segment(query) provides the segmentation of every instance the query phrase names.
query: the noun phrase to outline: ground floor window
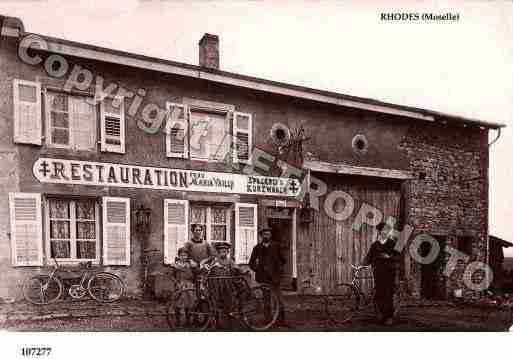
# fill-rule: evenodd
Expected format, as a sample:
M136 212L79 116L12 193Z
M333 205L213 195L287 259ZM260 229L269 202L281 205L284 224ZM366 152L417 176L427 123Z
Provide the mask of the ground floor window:
M99 260L99 208L96 199L78 199L48 198L46 204L46 238L47 258L50 259L54 258L61 261Z
M200 225L203 227L204 239L211 242L230 242L230 207L226 206L209 204L191 203L190 208L190 225Z

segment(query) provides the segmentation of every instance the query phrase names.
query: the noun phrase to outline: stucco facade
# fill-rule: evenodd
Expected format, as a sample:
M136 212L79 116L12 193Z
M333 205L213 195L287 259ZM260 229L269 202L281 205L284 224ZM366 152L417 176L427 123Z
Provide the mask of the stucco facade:
M18 48L21 36L2 36L0 43L0 155L1 162L0 211L0 297L20 299L20 284L31 272L47 272L47 266L13 266L11 228L8 200L10 192L41 193L44 198L89 198L116 197L129 198L132 210L142 205L152 210L151 230L146 247L158 250L164 258L164 199L188 200L192 203L225 203L231 223L235 225L235 203L258 204L258 227L286 224L291 230L279 233L288 237L285 247L290 257L286 281L292 280L291 290L295 290L309 277L326 292L337 282L348 278L348 262L359 263L376 232L365 223L358 233L355 229L348 235L361 203L368 203L382 210L385 216L393 216L415 228L414 233L428 233L457 248L459 237L472 237L472 260L487 261L488 215L488 127L469 121L453 121L443 116L433 116L433 122L368 109L354 108L212 81L73 56L64 56L72 69L76 66L90 71L96 78L84 92L94 94L98 76L107 84L114 83L133 92L144 88L145 94L140 110L132 117L128 114L132 101L125 98L125 153L102 152L99 145L91 150L72 150L49 146L45 138L40 146L14 143L13 80L18 79L40 83L43 89L64 88L70 72L61 78L50 77L42 64L30 65L19 59ZM326 173L316 169L300 168L305 177L311 176L327 184L327 192L318 198L321 211L315 211L312 222L301 223L300 213L305 204L302 198L226 193L194 192L95 185L48 183L39 181L34 174L33 164L40 158L45 158L212 172L241 172L221 161L204 161L166 156L166 117L155 133L145 132L141 114L145 104L153 104L165 110L167 102L182 104L192 102L211 103L252 115L252 146L276 155L279 151L270 138L273 125L280 123L291 129L303 127L307 140L303 141L301 158L320 163L341 164L357 168L399 171L404 175L387 178L364 171L358 176L347 173ZM439 281L437 296L450 295L454 289L462 288L463 263L448 280L442 274L443 264L436 269L440 273L432 278L423 273L423 267L404 254L401 272L410 292L416 295L422 295L422 281ZM141 295L141 238L132 225L130 232L130 265L107 266L108 270L118 273L124 279L129 295ZM346 221L338 221L326 215L322 210L326 198L332 190L345 191L355 197L356 209ZM362 149L355 148L354 139L358 135L366 139ZM261 176L280 176L271 164L272 171L258 171ZM236 246L236 225L229 228L231 242ZM355 247L350 251L343 245L350 234ZM43 61L53 52L40 50ZM155 265L155 272L165 267L162 262ZM301 168L303 161L293 161ZM379 208L384 203L391 208ZM285 204L272 201L287 200Z

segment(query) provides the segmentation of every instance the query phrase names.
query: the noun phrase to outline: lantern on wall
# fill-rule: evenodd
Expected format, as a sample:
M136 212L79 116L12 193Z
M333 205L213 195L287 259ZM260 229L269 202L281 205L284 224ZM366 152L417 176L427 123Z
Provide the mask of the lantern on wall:
M314 213L313 208L310 207L309 193L306 193L305 196L304 202L299 214L300 218L299 217L300 223L305 224L307 225L313 221L313 219Z
M135 211L135 228L138 233L143 234L147 234L150 232L151 224L151 216L152 212L150 208L145 207L141 204Z

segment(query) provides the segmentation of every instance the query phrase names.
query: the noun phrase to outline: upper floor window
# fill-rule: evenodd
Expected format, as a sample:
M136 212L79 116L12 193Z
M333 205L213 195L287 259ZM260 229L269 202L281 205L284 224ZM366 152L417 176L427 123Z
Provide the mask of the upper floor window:
M48 91L46 95L47 113L46 119L47 139L47 143L53 147L66 148L80 150L94 150L97 142L96 136L97 112L95 106L88 103L86 96L77 96L64 93Z
M252 135L252 114L230 111L224 111L204 109L200 109L181 104L167 103L169 115L166 127L166 151L168 157L188 158L196 160L211 161L224 161L229 158L235 163L247 163L251 161Z
M125 153L125 132L124 101L123 97L107 98L97 104L89 100L93 98L84 94L78 94L51 88L42 88L41 83L25 80L13 79L13 101L14 139L15 143L42 145L44 141L49 147L77 150L96 150L99 142L101 151L110 152ZM43 128L45 128L45 136L43 136ZM43 116L43 102L45 103Z

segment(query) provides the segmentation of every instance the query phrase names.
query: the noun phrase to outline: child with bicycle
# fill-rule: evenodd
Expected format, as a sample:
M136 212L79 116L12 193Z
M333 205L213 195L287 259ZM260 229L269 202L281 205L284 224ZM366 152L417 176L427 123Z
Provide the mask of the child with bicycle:
M235 304L239 301L243 283L243 279L240 276L244 273L229 256L231 244L226 242L219 242L215 244L217 255L207 264L209 287L210 294L219 307L226 318L231 322L231 314Z
M176 287L177 291L185 291L186 295L180 296L180 303L176 303L175 314L178 322L180 322L181 316L181 312L183 311L186 323L190 322L190 312L195 301L195 281L196 273L198 268L196 263L191 260L187 249L182 247L178 249L178 256L175 262L170 266L173 270L176 283Z

